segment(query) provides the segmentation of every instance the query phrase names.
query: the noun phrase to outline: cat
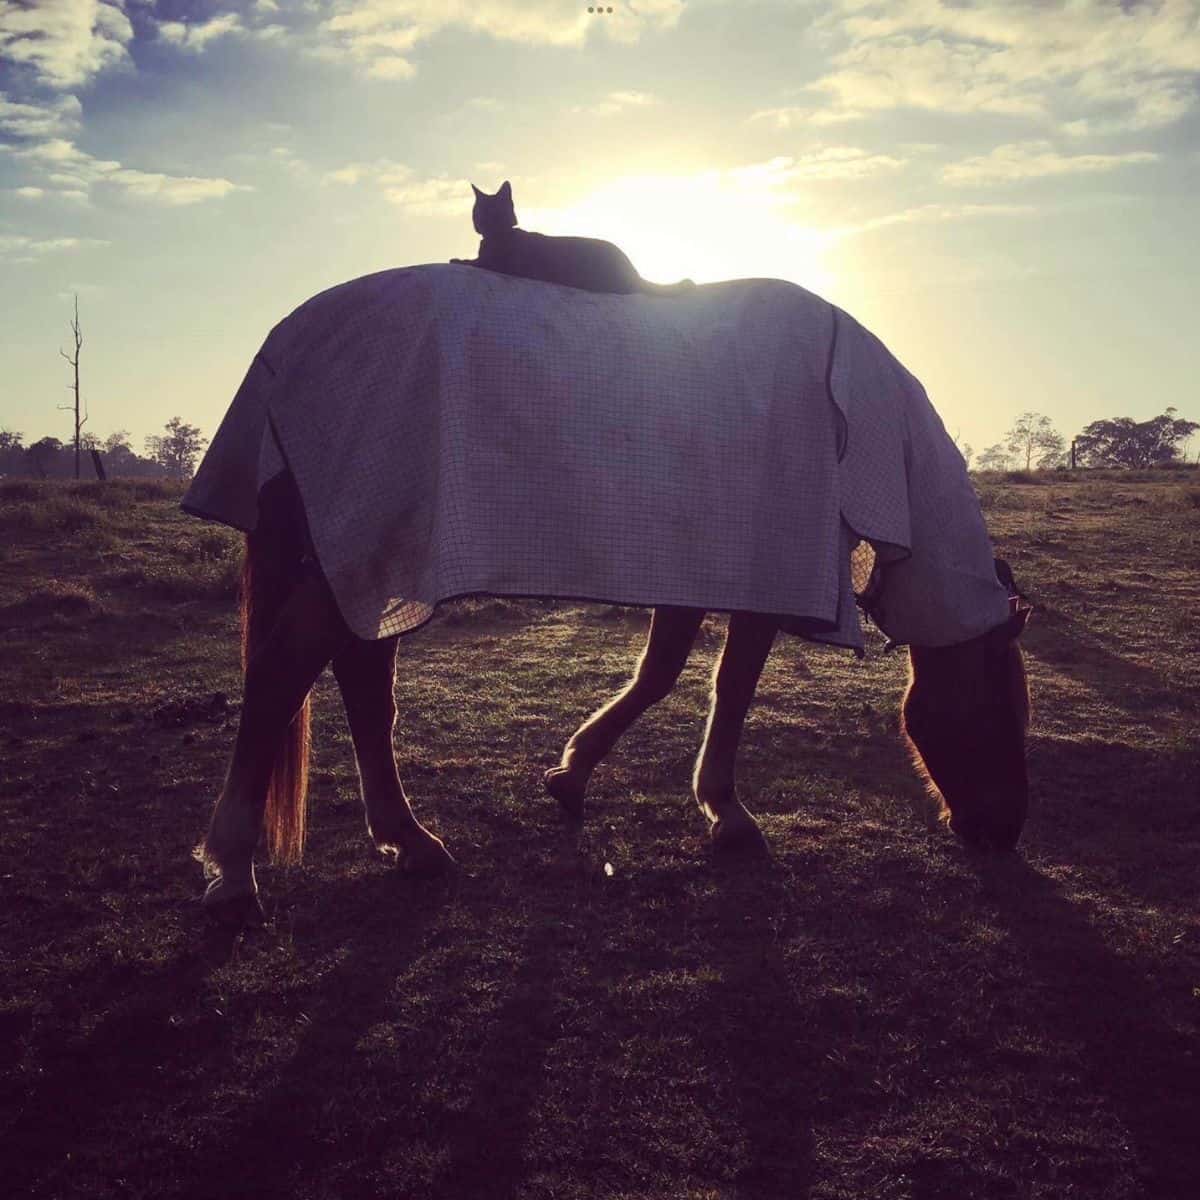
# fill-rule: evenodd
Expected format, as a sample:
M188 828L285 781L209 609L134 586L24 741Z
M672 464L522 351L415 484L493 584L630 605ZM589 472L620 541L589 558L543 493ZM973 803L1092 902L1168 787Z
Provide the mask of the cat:
M451 263L474 266L515 276L602 293L672 296L691 291L696 285L689 278L672 285L658 284L642 279L630 260L616 245L601 239L549 236L514 228L517 224L510 183L506 180L495 195L487 195L471 184L475 197L472 216L475 229L482 237L477 258L473 260L451 259Z

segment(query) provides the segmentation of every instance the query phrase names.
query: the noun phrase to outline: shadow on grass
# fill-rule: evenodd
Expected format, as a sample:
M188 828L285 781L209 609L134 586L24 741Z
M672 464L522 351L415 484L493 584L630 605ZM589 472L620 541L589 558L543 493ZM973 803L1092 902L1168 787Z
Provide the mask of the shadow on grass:
M807 1195L814 1179L814 1124L822 1097L830 1088L824 1056L813 1044L811 1022L797 998L796 989L765 950L763 938L748 934L747 925L778 908L779 871L769 864L727 862L715 867L723 883L709 909L712 960L719 970L719 981L707 992L708 1026L702 1040L711 1053L711 1069L730 1101L730 1111L719 1115L720 1123L737 1125L738 1159L732 1166L734 1191L727 1193L741 1200L772 1200L784 1196L799 1199Z
M13 1104L15 1115L0 1143L0 1161L5 1162L4 1185L8 1195L80 1194L74 1181L89 1170L88 1157L103 1158L103 1129L111 1131L112 1112L127 1109L131 1126L140 1123L154 1106L169 1106L178 1100L178 1073L199 1059L211 1064L228 1061L231 1051L227 1025L211 1011L199 1020L180 1024L177 1014L191 1007L209 967L198 948L151 972L113 971L107 980L94 970L67 990L74 1005L82 1005L90 994L122 996L88 1033L75 1039L61 1037L61 1025L52 1043L38 1045L38 1082ZM35 1020L33 1043L38 1044Z
M475 1059L474 1082L470 1098L464 1109L444 1115L441 1133L447 1147L443 1166L430 1185L429 1195L453 1200L468 1196L488 1196L500 1200L520 1194L532 1167L524 1155L533 1119L534 1107L541 1093L547 1053L558 1032L553 1017L557 960L554 944L530 929L520 953L508 996L494 1015ZM398 1138L406 1131L393 1128Z
M1061 738L1039 737L1031 739L1029 754L1031 782L1066 815L1072 815L1088 829L1103 823L1131 832L1190 833L1196 831L1196 780L1200 767L1200 743L1181 740L1165 748L1135 746L1094 737Z
M346 1122L347 1097L370 1096L382 1088L391 1093L416 1077L428 1059L436 1031L419 1031L413 1045L405 1047L410 1061L376 1079L361 1052L361 1042L388 1015L395 982L426 949L426 935L447 903L449 884L406 881L396 873L321 884L314 901L319 907L316 931L306 957L336 953L337 966L321 976L317 989L303 988L302 1031L281 1067L265 1070L261 1085L251 1079L252 1064L243 1067L244 1092L220 1117L218 1126L197 1153L198 1173L179 1182L178 1196L294 1196L308 1193L304 1180L328 1179L349 1163L364 1173L388 1145L388 1130L379 1124L377 1112L367 1111ZM250 1058L250 1046L238 1051Z
M1168 1020L1159 983L1107 947L1089 916L1062 894L1057 885L1017 857L978 859L974 864L982 887L981 903L990 904L1016 941L1023 946L1038 977L1042 1024L1067 1032L1078 1045L1089 1082L1115 1112L1136 1143L1139 1178L1148 1197L1178 1198L1193 1193L1200 1168L1195 1132L1200 1105L1200 1074L1197 1070L1195 1037Z
M319 996L304 1004L314 1010L293 1056L264 1096L231 1123L207 1094L213 1086L233 1089L253 1071L255 1043L245 1035L251 1019L231 1019L211 974L228 956L229 946L212 933L198 909L188 949L155 971L116 970L111 978L80 979L76 1003L83 1009L108 1004L109 1012L79 1041L40 1047L39 1064L51 1064L24 1099L0 1146L6 1163L5 1188L10 1195L85 1195L127 1170L140 1180L159 1177L159 1195L274 1195L296 1171L328 1164L329 1147L305 1135L318 1126L321 1109L345 1084L345 1068L356 1042L387 1000L391 979L421 952L423 932L444 901L445 889L416 884L401 900L395 893L410 886L393 874L371 874L325 886L318 902L327 914L315 954L349 947L341 966L324 978ZM140 1129L136 1162L111 1159L107 1140L119 1129ZM189 1120L200 1111L220 1131L208 1145ZM243 945L242 954L252 957L278 933L270 928ZM194 1178L180 1177L180 1143L185 1145L198 1170Z
M1158 705L1178 706L1188 703L1180 689L1157 672L1121 656L1117 648L1111 649L1097 643L1095 634L1057 609L1037 613L1023 637L1022 644L1028 653L1055 669L1104 694L1107 700L1134 715L1144 717L1148 709Z

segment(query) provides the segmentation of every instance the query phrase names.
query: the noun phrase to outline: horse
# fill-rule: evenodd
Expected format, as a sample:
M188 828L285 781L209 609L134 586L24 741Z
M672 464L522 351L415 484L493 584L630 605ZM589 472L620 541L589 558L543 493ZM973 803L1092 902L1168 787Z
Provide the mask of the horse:
M207 833L195 852L209 880L203 907L221 925L238 928L264 922L252 860L263 830L272 861L295 864L303 854L309 740L309 692L330 663L348 716L369 838L408 875L427 879L453 870L456 864L442 840L420 822L402 785L394 754L396 636L364 641L349 629L315 558L297 486L285 470L261 487L258 526L246 535L241 594L243 701L232 757ZM1010 591L1009 617L980 635L952 645L908 646L908 679L900 704L900 725L913 762L950 829L972 850L1013 851L1026 820L1029 790L1024 746L1031 706L1019 639L1031 611L1019 596L1007 564L996 559L997 577ZM712 848L724 854L761 854L768 849L757 821L736 796L735 764L744 722L781 621L773 614L734 611L713 676L707 724L691 782L696 802L708 822ZM544 775L544 787L570 821L582 820L589 776L638 717L671 692L695 642L705 609L661 606L652 610L648 639L627 686L586 720L566 742L559 763Z

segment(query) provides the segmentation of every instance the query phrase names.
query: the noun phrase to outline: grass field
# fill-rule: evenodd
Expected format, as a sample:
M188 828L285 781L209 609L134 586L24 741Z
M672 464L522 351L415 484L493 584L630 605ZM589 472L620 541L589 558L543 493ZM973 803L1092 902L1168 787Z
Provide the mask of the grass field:
M423 819L446 839L463 867L453 882L418 885L388 871L366 842L347 730L331 680L318 684L309 854L300 868L260 871L270 926L222 953L204 930L192 847L202 832L232 744L239 694L234 599L241 544L233 533L183 516L172 485L0 483L0 774L3 982L0 997L0 1188L11 1197L484 1197L893 1198L1200 1197L1200 677L1200 478L1192 471L1023 482L981 476L978 485L995 542L1038 607L1025 640L1035 708L1030 749L1034 809L1016 859L972 859L934 822L895 732L902 655L854 657L782 639L768 665L744 739L739 788L773 843L773 863L738 869L712 863L687 788L722 623L712 617L676 693L635 727L595 778L583 841L571 845L538 781L580 719L625 681L645 634L646 613L597 606L476 600L450 608L400 647L398 742L405 781Z

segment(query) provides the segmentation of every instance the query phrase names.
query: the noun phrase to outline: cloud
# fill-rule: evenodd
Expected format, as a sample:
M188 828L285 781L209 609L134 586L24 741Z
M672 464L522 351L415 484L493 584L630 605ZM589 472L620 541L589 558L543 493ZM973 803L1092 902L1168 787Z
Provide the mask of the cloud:
M845 108L827 109L812 105L796 105L759 110L751 114L748 121L768 121L778 129L785 130L807 126L821 126L861 119L864 114L858 110Z
M381 159L368 163L351 163L325 174L323 182L351 187L363 183L371 185L391 203L421 215L458 215L469 209L470 193L465 180L442 177L421 177L407 165L386 159Z
M657 103L657 99L652 94L636 91L612 91L602 100L590 105L574 106L570 110L575 113L598 116L608 116L635 108L643 108Z
M831 95L832 107L827 120L847 114L902 108L915 108L962 113L988 112L1035 117L1043 112L1042 95L996 67L994 48L978 44L896 35L880 41L867 41L836 56L837 69L812 86Z
M832 238L843 238L899 224L916 224L939 223L984 217L1009 217L1035 215L1038 210L1035 206L1026 204L957 204L931 203L877 216L856 224L838 227L827 231Z
M409 78L416 70L411 54L419 44L447 29L459 29L501 40L534 45L579 46L596 33L624 43L636 42L645 32L673 28L683 11L683 0L638 0L637 5L622 5L618 13L599 19L574 0L490 0L486 4L467 0L338 0L334 14L319 25L317 35L320 40L309 52L327 60L351 62L373 78Z
M95 185L115 188L125 196L171 206L183 206L225 196L237 190L251 190L245 185L236 184L226 179L171 175L126 167L116 161L99 159L81 150L71 140L56 138L14 149L12 154L43 174L45 182L53 186L58 196L73 199L86 199Z
M1059 154L1046 140L1000 145L986 155L971 157L944 167L942 177L946 183L971 186L1022 181L1028 179L1109 171L1123 166L1153 162L1160 156L1150 152L1132 152L1121 154Z
M270 148L267 152L267 157L291 175L298 177L309 178L312 174L312 169L308 163L297 154L291 147L284 145L278 145Z
M38 83L59 90L85 85L92 77L108 68L129 63L127 45L133 38L133 28L120 3L110 0L39 0L31 5L18 4L10 0L0 0L0 59L29 68Z
M955 113L987 113L1039 119L1079 135L1155 128L1175 121L1195 105L1200 69L1200 7L1195 0L1147 0L1119 5L1102 0L1081 0L1068 4L1048 4L1041 0L1012 0L1008 3L971 5L933 0L891 0L887 5L866 0L838 0L821 25L823 32L847 44L832 57L833 69L811 86L829 97L826 110L830 117L912 108Z
M223 36L247 33L238 13L227 13L204 22L187 23L171 21L160 21L157 27L159 37L170 44L199 53L211 42Z
M792 184L852 180L899 169L905 165L905 160L889 155L871 153L858 147L846 146L829 146L818 148L797 157L779 156L766 162L729 169L728 176L743 183L762 183L771 188L788 187Z
M46 239L38 239L24 235L8 235L0 234L0 260L20 263L33 262L46 254L64 252L108 245L107 241L89 238L61 237Z
M79 101L74 95L65 95L50 101L28 103L11 101L0 92L0 133L22 138L39 138L73 132L79 126L82 109Z

